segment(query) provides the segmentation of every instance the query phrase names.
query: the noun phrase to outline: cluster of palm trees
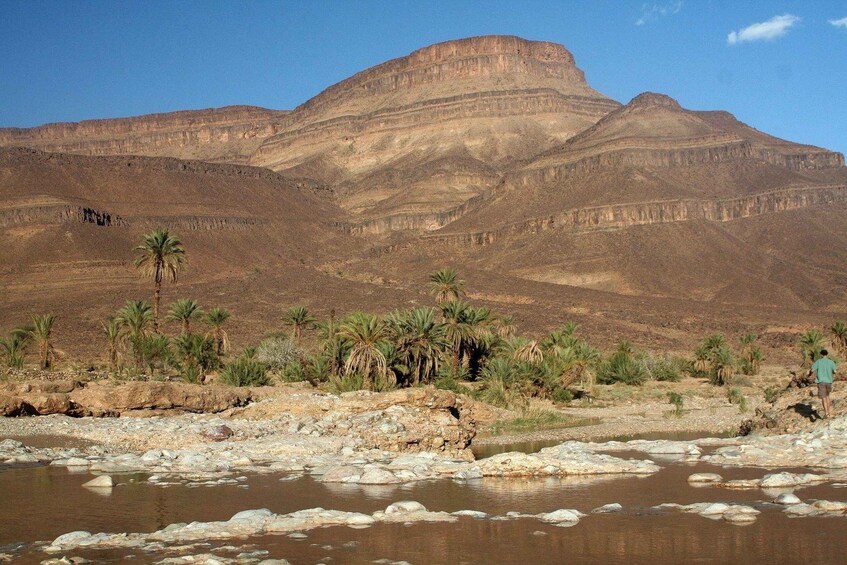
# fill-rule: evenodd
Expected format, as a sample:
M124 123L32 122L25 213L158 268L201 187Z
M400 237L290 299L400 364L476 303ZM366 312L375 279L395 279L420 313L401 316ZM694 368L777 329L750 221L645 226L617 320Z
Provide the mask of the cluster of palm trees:
M706 377L719 386L729 382L738 369L747 374L757 374L764 358L753 334L740 337L740 352L736 354L721 334L707 337L695 351L693 361L666 358L657 360L624 341L607 358L578 336L575 324L564 324L537 341L516 335L514 319L471 304L465 295L465 284L455 269L442 269L428 276L436 306L397 310L384 316L357 311L337 320L333 309L328 321L318 321L305 306L292 306L281 318L291 331L283 347L277 342L273 355L276 365L261 356L274 348L268 340L232 359L222 372L223 381L235 384L267 383L266 371L272 370L349 390L353 388L382 389L431 383L456 389L460 380L479 380L478 394L493 404L513 406L533 397L568 400L575 385L589 391L595 382L641 384L647 379L677 380L683 372ZM231 314L219 306L204 312L196 301L185 297L172 302L164 319L179 326L178 334L168 337L160 331L160 305L163 281L175 282L187 261L182 242L163 228L144 235L134 262L139 271L154 281L153 301L130 300L103 324L111 370L175 370L187 381L202 382L209 371L219 368L230 344L225 326ZM0 349L10 366L21 367L29 344L36 343L40 367L50 369L57 355L51 341L55 315L32 316L32 324L16 329L0 341ZM825 339L822 333L813 329L802 336L800 343L804 363L809 364L816 359ZM830 329L834 348L843 356L847 351L847 324L837 321ZM317 329L317 346L310 355L301 346L305 332ZM197 323L205 325L205 331L197 331Z
M134 261L136 268L154 282L153 304L143 300L130 300L102 325L107 340L110 369L128 368L123 362L125 357L133 362L128 366L136 370L149 369L152 375L168 366L176 368L185 379L191 381L202 381L208 371L217 367L228 346L228 336L223 326L230 316L227 310L215 306L204 313L195 299L181 298L172 303L165 319L180 325L180 333L172 338L161 333L159 319L162 284L165 279L174 282L187 263L185 250L180 240L165 229L158 229L143 236L142 244L134 248L138 253ZM203 321L209 328L204 334L192 332L192 321Z
M724 336L720 334L714 334L704 339L694 352L694 362L693 367L695 376L707 376L713 384L720 386L728 384L736 372L737 361L735 354ZM741 337L741 343L750 350L755 349L760 352L755 355L761 358L761 351L754 346L755 335Z
M131 368L135 370L149 369L152 375L168 366L175 368L189 381L202 381L208 371L217 367L228 348L228 336L224 325L231 315L226 309L216 307L203 312L196 301L189 299L180 299L172 303L166 317L167 321L179 324L180 333L172 338L157 331L154 308L145 300L130 300L103 324L103 331L107 339L109 363L112 370ZM209 330L204 333L193 333L191 321L202 321ZM125 359L132 361L128 366L124 363Z
M802 363L804 367L810 367L820 356L820 351L825 348L826 338L824 334L815 328L804 333L799 340L799 347L802 358ZM843 357L847 354L847 324L843 321L836 321L829 329L832 347L838 356Z
M430 284L437 306L397 310L384 316L355 311L336 322L333 311L328 321L317 322L302 305L290 308L282 319L292 328L291 340L299 340L304 329L318 328L316 351L297 360L305 377L314 381L329 381L342 390L361 388L380 390L395 387L432 383L454 389L459 379L479 380L481 390L502 406L527 396L556 396L578 381L589 385L599 353L576 335L576 325L569 324L552 332L539 342L516 336L516 329L511 317L497 315L488 308L474 306L465 299L464 284L454 269L443 269L430 275Z
M11 368L22 368L28 348L34 342L38 348L38 357L39 367L44 370L52 369L56 359L56 351L51 341L53 326L57 317L51 313L43 315L32 315L31 324L18 327L12 330L6 338L0 338L0 350L6 358L7 365Z

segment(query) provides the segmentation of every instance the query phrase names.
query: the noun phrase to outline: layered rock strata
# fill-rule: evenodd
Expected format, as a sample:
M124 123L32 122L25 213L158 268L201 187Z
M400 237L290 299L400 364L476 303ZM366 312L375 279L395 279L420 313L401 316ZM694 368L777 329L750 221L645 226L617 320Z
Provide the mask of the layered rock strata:
M275 122L284 117L286 112L248 106L230 106L222 108L154 114L127 118L90 120L73 123L56 123L30 128L0 128L0 146L27 146L53 152L63 152L90 155L132 155L165 156L213 161L244 162L265 138L276 132Z

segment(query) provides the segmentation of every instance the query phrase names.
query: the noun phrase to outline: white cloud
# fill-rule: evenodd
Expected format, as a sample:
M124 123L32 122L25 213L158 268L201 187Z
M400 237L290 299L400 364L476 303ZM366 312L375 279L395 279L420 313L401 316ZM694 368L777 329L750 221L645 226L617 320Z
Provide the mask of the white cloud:
M829 23L837 27L842 27L847 28L847 17L846 17L836 20L829 20Z
M798 17L790 14L785 14L780 16L776 16L764 22L755 23L738 31L733 31L728 34L727 40L730 45L743 42L748 42L766 40L773 40L786 34L788 30L802 19Z
M640 26L644 25L661 17L679 13L683 7L684 1L682 0L675 1L663 4L646 4L642 5L642 13L638 20L636 20L635 25Z

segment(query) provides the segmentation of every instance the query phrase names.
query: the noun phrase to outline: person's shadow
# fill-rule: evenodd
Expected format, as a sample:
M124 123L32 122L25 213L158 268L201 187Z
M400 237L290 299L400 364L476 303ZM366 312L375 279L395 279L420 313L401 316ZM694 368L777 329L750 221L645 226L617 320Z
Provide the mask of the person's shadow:
M812 422L823 419L823 418L818 412L811 404L802 403L797 403L788 407L789 409L793 409L796 413Z

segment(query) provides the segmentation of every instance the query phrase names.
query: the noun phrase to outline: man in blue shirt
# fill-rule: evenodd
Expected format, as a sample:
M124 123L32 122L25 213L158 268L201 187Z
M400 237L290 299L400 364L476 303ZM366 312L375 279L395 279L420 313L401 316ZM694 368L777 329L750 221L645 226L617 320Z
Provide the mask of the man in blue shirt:
M830 395L835 372L837 367L835 363L828 357L828 351L824 349L820 353L821 357L812 365L811 370L815 377L818 388L818 394L822 402L826 419L831 417L831 404Z

